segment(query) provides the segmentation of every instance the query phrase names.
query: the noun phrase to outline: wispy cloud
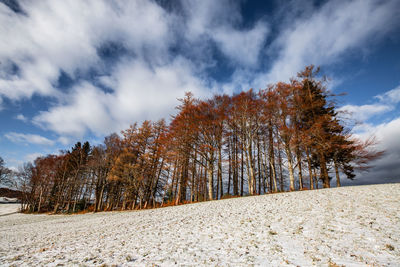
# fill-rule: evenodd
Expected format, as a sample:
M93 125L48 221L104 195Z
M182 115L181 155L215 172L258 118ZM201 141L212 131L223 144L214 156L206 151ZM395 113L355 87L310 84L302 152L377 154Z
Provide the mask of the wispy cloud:
M32 153L25 156L25 161L30 162L32 162L39 157L43 156L43 154L39 153Z
M188 41L197 45L205 41L215 43L219 50L234 64L245 67L256 67L259 62L261 53L269 33L270 29L268 24L262 20L257 21L252 27L246 28L239 27L242 17L238 3L233 1L225 0L218 1L208 0L202 1L182 1L184 16L184 26L181 30Z
M28 121L28 117L27 119L23 114L19 114L15 117L18 121L19 120L26 123Z
M400 167L398 163L400 162L400 118L396 117L387 122L379 123L373 123L368 120L374 117L397 109L396 104L400 102L399 94L400 90L400 86L374 97L375 103L368 105L348 105L344 106L339 110L348 112L347 114L352 118L356 118L361 121L352 130L353 134L364 141L372 136L376 137L377 143L375 149L386 152L383 157L371 163L373 167L369 172L358 175L363 179L356 183L364 184L368 183L385 182L396 182L400 177Z
M352 49L366 46L364 42L374 43L384 36L394 28L396 28L399 20L400 8L399 2L395 0L389 1L366 0L344 1L329 1L318 8L307 8L304 13L299 16L295 17L287 23L281 34L273 41L271 48L278 56L271 68L266 74L259 77L260 82L269 81L285 80L296 75L296 73L305 66L310 64L323 65L329 64L339 61ZM298 4L291 7L301 10L297 5L302 5L301 1L294 2Z
M362 139L366 139L372 136L375 136L378 142L374 149L385 152L381 158L371 163L372 167L370 171L361 173L358 177L363 177L357 183L364 184L381 182L379 183L388 182L398 182L400 177L400 138L399 140L400 132L400 118L396 118L388 122L375 125L371 124L365 124L356 135Z
M31 134L25 134L13 132L10 132L4 135L4 136L11 141L15 143L19 143L26 144L26 143L39 145L50 146L54 145L56 143L55 142L45 137L39 135Z
M357 119L358 121L363 123L373 117L379 115L386 113L395 109L397 104L400 102L400 85L394 89L387 91L386 93L375 96L374 99L376 99L375 103L364 105L346 105L339 108L338 111L342 112L345 118L350 119Z
M344 112L347 113L344 117L357 119L359 122L363 122L376 115L382 114L387 112L393 110L393 106L381 103L375 103L377 104L357 105L346 105L339 108L338 111Z
M384 102L394 104L396 104L400 102L400 86L397 87L383 94L378 95L374 98L376 98L380 100L380 102Z

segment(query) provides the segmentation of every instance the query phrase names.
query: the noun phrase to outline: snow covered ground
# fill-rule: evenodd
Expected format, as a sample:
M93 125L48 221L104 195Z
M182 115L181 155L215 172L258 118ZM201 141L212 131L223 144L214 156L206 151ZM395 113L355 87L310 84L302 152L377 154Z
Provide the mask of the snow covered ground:
M1 204L10 203L17 203L19 202L17 198L16 198L0 197L0 202Z
M104 266L115 264L119 266L187 265L194 266L246 266L251 265L274 266L341 266L372 266L400 266L400 184L388 184L288 193L232 199L142 211L104 213L77 215L36 215L14 214L0 217L0 265L30 266L39 265L55 266L59 264L70 265Z
M21 204L15 203L1 203L0 201L0 216L3 216L11 214L16 213L20 210Z
M11 214L16 213L20 210L21 204L18 204L18 199L16 198L0 197L0 216L10 215Z

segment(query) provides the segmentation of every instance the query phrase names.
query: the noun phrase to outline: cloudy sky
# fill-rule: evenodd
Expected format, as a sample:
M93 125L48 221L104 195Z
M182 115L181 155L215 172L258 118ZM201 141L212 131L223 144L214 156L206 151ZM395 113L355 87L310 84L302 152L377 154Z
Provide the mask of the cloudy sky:
M183 93L190 90L198 97L206 97L215 93L233 93L252 88L258 89L278 80L286 81L307 65L312 64L321 66L323 73L331 78L329 86L334 93L348 93L337 101L340 109L350 111L355 121L353 133L363 138L371 134L375 134L380 142L377 148L387 150L385 157L374 163L375 167L368 173L361 174L355 183L400 181L400 4L399 0L311 1L270 1L261 5L259 1L199 0L166 1L103 1L99 0L29 1L0 0L0 155L10 167L15 167L38 156L69 148L78 140L88 140L92 143L100 143L105 135L125 129L133 122L149 119L169 118Z

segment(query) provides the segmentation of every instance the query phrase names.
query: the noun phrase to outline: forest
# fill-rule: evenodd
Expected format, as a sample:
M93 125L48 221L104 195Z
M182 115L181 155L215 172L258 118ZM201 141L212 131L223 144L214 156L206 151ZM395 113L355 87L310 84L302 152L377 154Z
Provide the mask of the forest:
M180 102L175 115L171 117L169 124L163 119L155 122L145 121L140 124L135 123L119 134L115 133L105 137L103 144L92 146L87 142L77 142L71 149L58 154L39 157L32 163L26 163L14 175L15 186L22 192L22 207L27 212L58 212L99 211L142 209L242 196L301 190L311 190L330 187L334 177L338 188L343 177L354 179L356 169L367 169L371 161L381 156L383 152L374 150L375 139L361 140L353 136L337 109L336 96L327 91L325 78L319 76L319 69L311 65L307 67L289 82L278 82L260 90L250 90L231 95L215 95L208 99L197 99L189 91Z

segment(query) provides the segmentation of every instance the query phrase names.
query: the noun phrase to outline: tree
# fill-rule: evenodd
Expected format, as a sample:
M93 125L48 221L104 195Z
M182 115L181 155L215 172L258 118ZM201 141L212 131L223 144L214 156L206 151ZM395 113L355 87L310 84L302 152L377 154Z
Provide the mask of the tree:
M320 180L322 180L324 188L330 187L330 178L328 172L328 165L332 158L330 153L332 149L334 136L342 133L343 129L336 117L335 107L332 102L328 102L328 98L329 96L323 84L324 79L318 80L315 78L319 71L319 68L314 69L313 65L306 67L302 72L298 73L298 79L299 77L301 86L299 90L299 98L301 102L301 109L302 111L299 116L304 132L310 136L308 145L314 160L319 165L320 171Z
M93 178L94 192L95 199L94 212L96 212L102 209L103 200L105 191L105 188L107 184L107 176L110 170L107 157L106 150L106 145L100 145L93 147L88 163L88 168Z
M283 145L285 151L288 164L289 176L289 187L290 191L294 191L295 189L294 164L292 150L293 139L295 134L295 122L293 119L295 112L293 100L292 95L292 91L291 84L281 83L276 84L276 90L278 95L277 100L278 109L277 114L277 128L280 140Z
M22 165L24 166L19 167L17 172L15 173L16 183L16 187L21 193L22 191L21 206L21 211L25 211L30 209L29 208L34 206L33 200L30 194L31 194L32 190L30 180L31 182L32 176L33 167L32 163L26 163Z
M263 136L267 135L268 143L265 139L264 144L264 155L268 154L268 158L265 161L269 169L269 175L270 179L269 184L269 188L270 192L277 192L277 178L275 160L275 153L276 127L277 123L276 118L277 118L278 110L277 112L278 95L274 89L274 86L270 86L268 89L260 91L261 98L263 102L263 113L265 124L266 130ZM267 144L268 146L268 153L267 152Z
M252 195L256 193L255 166L255 161L253 153L256 137L262 123L261 109L262 103L253 90L248 90L250 91L240 93L232 98L232 103L231 110L228 112L232 115L231 126L238 131L238 135L241 145L241 149L244 153L246 166L247 167L249 195L250 193Z
M198 142L199 134L197 130L197 122L198 114L195 113L196 107L196 101L191 93L186 93L184 98L180 100L181 104L176 109L180 112L175 116L174 116L169 128L168 138L170 147L173 147L173 158L176 163L173 178L180 182L175 182L177 190L176 195L177 195L176 202L177 204L186 199L186 189L189 179L188 175L189 171L188 166L191 158L193 158L193 153L195 150L195 146ZM207 169L208 177L209 199L213 198L212 194L213 190L212 176L212 172L209 172L213 165L208 165ZM206 156L208 160L207 165L214 160L211 156Z
M11 170L6 167L3 158L0 157L0 185L2 185L9 186L11 182L10 178L11 172L12 174Z

